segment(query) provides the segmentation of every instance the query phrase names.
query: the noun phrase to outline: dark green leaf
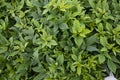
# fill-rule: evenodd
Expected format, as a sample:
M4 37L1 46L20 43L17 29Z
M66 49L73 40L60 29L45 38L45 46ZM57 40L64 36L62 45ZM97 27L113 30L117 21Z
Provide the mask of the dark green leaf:
M115 73L117 68L115 63L110 60L108 60L107 64L109 69L114 73Z

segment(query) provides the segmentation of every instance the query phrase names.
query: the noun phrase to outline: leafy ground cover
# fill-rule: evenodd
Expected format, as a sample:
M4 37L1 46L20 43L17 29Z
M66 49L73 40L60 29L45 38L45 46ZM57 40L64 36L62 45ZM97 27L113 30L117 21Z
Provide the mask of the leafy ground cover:
M109 71L112 71L117 79L119 79L120 71L120 13L120 0L0 0L0 80L101 80L108 75Z

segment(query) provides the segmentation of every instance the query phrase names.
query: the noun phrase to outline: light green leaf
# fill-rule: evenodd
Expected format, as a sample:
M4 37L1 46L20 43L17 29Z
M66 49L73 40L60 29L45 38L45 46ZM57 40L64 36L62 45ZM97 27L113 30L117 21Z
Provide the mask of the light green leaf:
M101 46L102 44L105 48L108 44L107 39L108 38L100 36L100 40Z
M33 7L33 4L28 0L26 0L26 5L30 7Z
M98 31L101 32L103 31L103 25L104 24L100 23L98 25Z
M83 42L83 37L77 36L74 38L74 40L77 46L81 46Z
M107 22L106 23L106 29L111 32L112 32L113 28L111 24Z
M89 3L92 8L95 8L95 5L94 0L88 0Z
M82 37L86 37L86 33L87 34L91 32L89 29L85 29L85 27L81 27L82 31L80 33L81 38Z
M81 71L81 67L78 66L77 69L77 73L80 77Z
M77 56L74 54L71 55L71 56L74 61L77 61Z
M82 31L80 24L81 23L77 20L74 20L73 23L72 29L72 33L75 33L76 34Z
M57 59L58 64L61 65L64 63L64 58L63 54L62 54L58 56Z
M48 41L47 45L50 49L53 44L53 46L57 45L57 42L55 40L52 40Z
M100 64L104 63L105 59L106 60L104 55L103 54L99 54L98 57L99 62Z
M17 5L17 10L21 10L23 8L24 4L24 0L20 0L22 1L18 4L20 5Z

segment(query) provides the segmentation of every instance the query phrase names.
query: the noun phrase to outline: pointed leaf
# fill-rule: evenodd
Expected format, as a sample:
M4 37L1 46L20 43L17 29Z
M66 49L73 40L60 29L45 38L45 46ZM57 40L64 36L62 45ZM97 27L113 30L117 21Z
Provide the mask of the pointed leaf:
M74 38L74 40L77 46L81 46L83 42L83 37L77 36Z
M99 54L98 59L100 64L104 63L105 59L105 56L103 54Z
M115 73L117 68L115 63L110 60L108 60L107 64L109 69L114 73Z

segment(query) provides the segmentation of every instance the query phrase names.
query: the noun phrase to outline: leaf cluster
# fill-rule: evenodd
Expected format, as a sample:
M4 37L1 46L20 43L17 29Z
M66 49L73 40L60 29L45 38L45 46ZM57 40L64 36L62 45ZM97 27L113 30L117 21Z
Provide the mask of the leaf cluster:
M119 74L120 76L120 17L120 0L0 0L0 80L101 80L111 71L114 73L116 78L120 79Z

